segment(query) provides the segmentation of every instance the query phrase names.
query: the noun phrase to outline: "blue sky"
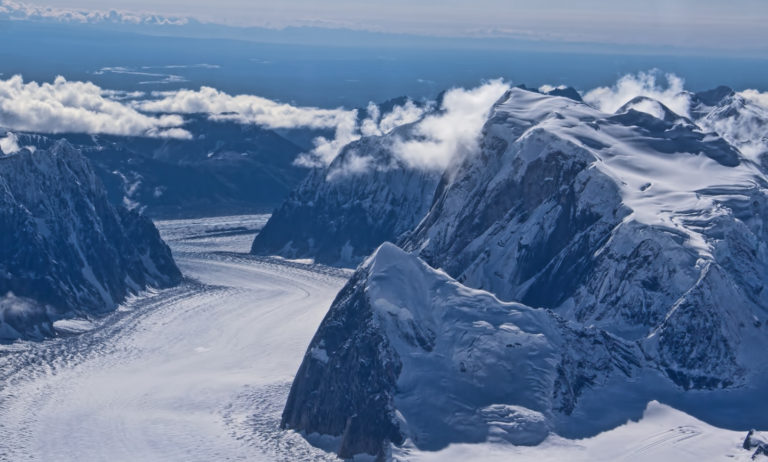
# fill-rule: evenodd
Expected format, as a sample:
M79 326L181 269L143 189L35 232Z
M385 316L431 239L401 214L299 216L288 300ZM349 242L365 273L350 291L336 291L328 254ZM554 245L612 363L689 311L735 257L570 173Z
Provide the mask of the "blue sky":
M620 44L646 46L684 45L691 48L744 51L765 49L768 38L768 0L649 0L643 1L609 0L541 0L537 1L501 0L393 0L383 1L361 0L270 0L219 0L215 1L185 0L43 0L32 4L63 8L108 9L155 12L166 15L190 16L205 21L238 26L319 26L438 36L497 36L546 41Z

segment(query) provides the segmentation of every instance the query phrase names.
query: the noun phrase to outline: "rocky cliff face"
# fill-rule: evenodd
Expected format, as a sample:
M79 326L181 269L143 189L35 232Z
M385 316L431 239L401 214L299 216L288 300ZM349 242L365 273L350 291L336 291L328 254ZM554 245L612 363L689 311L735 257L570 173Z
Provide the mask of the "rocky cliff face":
M114 207L107 200L106 192L85 158L69 144L61 142L52 146L50 150L22 151L12 155L0 157L0 294L4 295L1 333L4 339L21 338L37 338L53 334L53 322L64 317L105 312L113 309L130 293L149 287L165 287L179 282L181 276L168 249L150 220L122 207Z
M352 143L326 168L315 169L275 212L267 224L254 240L251 253L262 255L279 255L289 258L311 258L318 262L354 266L384 241L394 241L413 228L427 211L439 179L439 173L410 167L392 153L391 146L394 139L409 128L404 126L387 135L367 137Z

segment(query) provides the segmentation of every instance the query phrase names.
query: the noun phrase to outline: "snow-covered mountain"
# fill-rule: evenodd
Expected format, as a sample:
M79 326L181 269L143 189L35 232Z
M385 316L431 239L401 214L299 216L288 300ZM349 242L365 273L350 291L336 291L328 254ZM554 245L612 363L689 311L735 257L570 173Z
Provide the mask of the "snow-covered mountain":
M501 298L553 309L566 318L604 328L627 339L645 342L681 386L699 388L738 385L754 370L752 352L768 314L768 299L762 284L768 274L768 258L764 220L767 216L766 181L758 165L718 136L703 131L657 102L635 100L634 104L654 104L662 119L626 106L621 113L609 116L576 101L513 89L497 108L485 128L482 155L467 160L459 169L453 182L440 192L427 216L403 246L420 254L432 266L442 268L468 286L491 291Z
M354 266L384 241L394 241L415 227L427 211L441 173L412 167L392 153L392 144L398 137L405 136L412 127L406 124L385 135L365 137L346 146L328 167L314 169L280 207L276 210L263 230L255 237L251 252L260 255L279 255L289 258L311 258L318 262Z
M292 387L281 424L286 428L340 437L338 455L346 458L358 453L380 454L386 452L386 442L401 444L407 439L422 449L439 449L453 442L483 442L491 438L526 445L540 443L556 426L556 416L572 414L581 393L587 388L598 387L616 377L631 378L644 361L641 348L600 330L572 325L550 311L500 301L489 293L470 289L395 246L385 242L360 267L336 299L312 341Z
M0 295L0 338L6 340L16 338L39 338L54 334L54 321L73 316L86 316L111 310L129 294L150 287L165 287L179 282L181 275L167 247L150 220L121 206L113 206L107 199L106 191L83 155L66 142L57 142L48 150L22 150L14 154L0 156Z
M744 156L763 166L763 170L768 172L768 108L751 100L727 87L719 87L711 91L698 93L691 96L692 104L692 114L703 129L717 133L730 143L738 148Z
M695 389L684 401L695 408L725 388L730 396L753 393L768 376L768 363L762 353L768 348L768 296L763 287L768 275L768 181L759 161L729 137L692 121L701 117L677 114L659 101L644 97L630 100L612 115L577 100L514 88L497 103L482 132L480 152L451 167L443 174L427 213L399 243L410 255L387 243L367 260L339 295L308 349L283 415L283 427L338 437L339 454L380 453L384 442L410 442L420 449L436 449L451 443L499 438L532 445L549 432L572 431L577 420L585 427L617 418L598 415L610 407L626 420L634 412L620 393L632 387L646 400ZM356 200L374 202L379 179L369 175ZM749 425L755 414L749 399L734 403L729 412L743 413L742 425ZM706 114L740 102L714 91ZM592 392L588 410L578 396ZM312 200L321 202L327 193L321 189Z

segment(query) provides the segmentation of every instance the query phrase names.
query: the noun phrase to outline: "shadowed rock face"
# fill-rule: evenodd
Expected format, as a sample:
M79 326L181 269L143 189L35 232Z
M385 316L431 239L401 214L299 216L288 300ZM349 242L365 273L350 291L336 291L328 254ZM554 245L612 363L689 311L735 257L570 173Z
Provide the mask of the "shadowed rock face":
M208 120L206 115L193 114L186 117L188 130L196 135L194 139L186 140L104 135L65 134L54 136L29 133L17 133L20 146L33 146L39 149L49 149L59 138L64 138L79 150L90 162L94 171L104 185L109 199L114 204L126 204L153 218L169 218L269 212L281 203L306 174L306 170L291 163L304 149L272 130L230 122L216 122Z
M53 333L52 322L63 317L104 312L114 309L128 294L149 287L165 287L180 282L181 276L167 247L151 221L122 207L115 207L108 202L104 189L85 158L68 144L61 141L47 151L31 152L24 150L16 154L0 158L0 293L25 300L22 305L16 298L6 299L6 306L13 305L16 315L6 315L3 330L5 338L39 338ZM22 306L26 306L24 315L18 314Z
M315 336L293 383L288 401L284 410L281 426L310 434L315 433L342 437L338 453L343 458L359 453L380 454L385 442L403 443L403 437L395 421L392 406L392 394L402 367L399 359L388 345L385 334L377 330L375 315L363 292L366 274L359 271L340 292Z
M278 255L289 258L310 258L322 263L354 266L384 241L395 241L415 226L427 211L439 179L439 172L411 169L391 153L391 141L401 130L382 137L369 137L348 145L329 167L314 170L275 212L265 227L256 237L252 246L252 253L259 255Z

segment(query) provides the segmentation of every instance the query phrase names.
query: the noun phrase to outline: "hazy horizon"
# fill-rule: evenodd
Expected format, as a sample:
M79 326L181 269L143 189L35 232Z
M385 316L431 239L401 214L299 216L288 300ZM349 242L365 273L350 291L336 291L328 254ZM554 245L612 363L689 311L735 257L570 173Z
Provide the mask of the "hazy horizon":
M215 25L264 28L275 30L293 27L346 31L361 31L398 36L410 36L413 43L438 39L463 38L485 39L484 47L495 40L518 41L534 48L545 45L551 49L579 46L581 51L623 50L634 53L707 52L722 55L735 54L768 57L768 31L762 20L768 13L768 3L755 0L737 0L729 2L681 0L674 2L651 1L641 4L626 1L614 2L591 0L576 5L564 0L548 0L532 6L528 3L496 0L478 0L469 7L459 1L437 2L433 0L410 2L395 0L383 4L337 0L318 5L308 0L275 3L263 1L224 0L216 3L171 1L160 4L146 0L131 1L125 0L46 0L39 2L14 2L0 1L0 14L3 8L27 14L36 19L42 16L60 20L73 12L108 12L114 10L132 14L153 14L192 19Z

